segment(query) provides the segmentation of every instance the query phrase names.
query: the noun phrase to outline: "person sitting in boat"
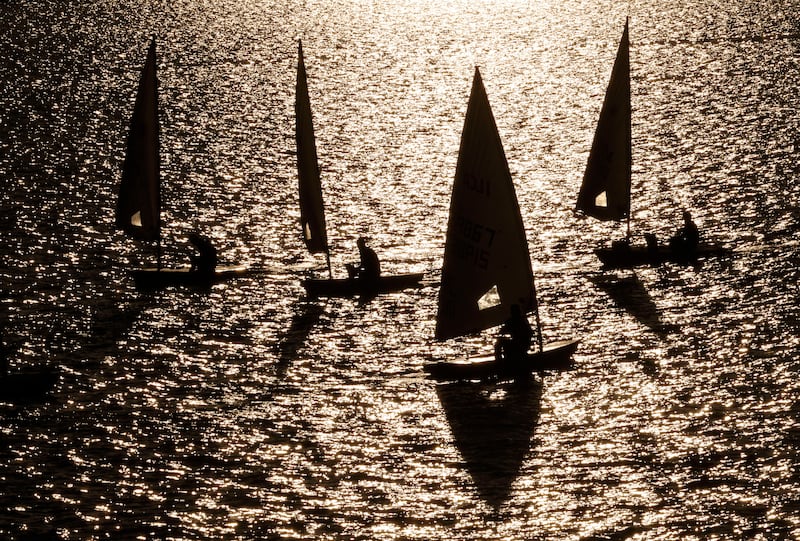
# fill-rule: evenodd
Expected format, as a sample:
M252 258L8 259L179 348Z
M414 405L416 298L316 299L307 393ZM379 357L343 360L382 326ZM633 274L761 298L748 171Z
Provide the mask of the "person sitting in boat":
M689 254L694 254L699 243L699 229L693 221L689 210L683 210L683 218L684 224L670 240L670 248Z
M358 251L359 249L360 262L358 266L351 264L347 264L348 273L349 277L372 283L377 282L380 276L380 264L379 259L375 251L366 244L366 237L360 237L357 241Z
M530 347L533 335L533 331L526 317L523 315L519 305L513 304L511 307L511 316L502 326L500 330L501 334L495 345L495 357L498 363L513 364L518 363L524 360Z
M199 254L191 256L191 270L211 274L213 273L217 264L218 258L216 249L208 238L197 233L191 233L188 238Z
M644 236L646 243L648 255L655 256L658 254L658 239L654 233L645 233Z
M630 242L630 238L626 237L625 239L613 240L611 244L612 249L616 252L627 252L631 250Z

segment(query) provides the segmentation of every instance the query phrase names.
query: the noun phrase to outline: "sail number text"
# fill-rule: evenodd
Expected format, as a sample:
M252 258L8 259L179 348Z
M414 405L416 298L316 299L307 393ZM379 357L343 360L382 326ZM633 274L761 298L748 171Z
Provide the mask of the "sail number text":
M455 252L459 258L467 261L481 269L487 269L489 263L491 247L495 238L496 230L471 221L461 216L457 216L454 223L457 233L459 233L460 240L455 247Z
M466 173L464 176L465 185L472 190L487 197L490 197L490 183L488 179L477 176L471 173Z

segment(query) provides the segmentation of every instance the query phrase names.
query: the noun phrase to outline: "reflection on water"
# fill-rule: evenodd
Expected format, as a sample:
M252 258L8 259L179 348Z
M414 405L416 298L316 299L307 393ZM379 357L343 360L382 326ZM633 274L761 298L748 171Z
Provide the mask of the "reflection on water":
M539 405L542 388L541 382L534 379L502 385L470 383L457 383L438 386L436 390L454 438L454 442L462 456L481 497L493 507L498 508L506 501L525 457L529 451L532 436L539 418Z
M660 334L665 334L671 332L679 332L680 328L676 325L668 325L663 323L660 318L659 310L635 272L626 276L607 275L603 274L589 277L591 281L610 296L613 302L627 311L648 328Z
M12 347L11 370L54 364L61 374L49 401L23 408L0 403L0 538L425 539L798 538L798 384L800 337L798 294L798 81L797 2L646 1L629 4L495 0L431 2L416 0L279 2L58 2L31 0L0 2L0 229L0 341ZM446 342L433 341L436 286L373 298L307 302L300 283L304 270L323 263L307 254L299 235L293 106L297 37L306 48L334 270L356 258L355 239L368 236L389 273L440 269L450 195L471 75L479 64L508 158L529 240L545 337L582 336L574 370L548 377L530 389L438 386L424 377L423 363L492 351L493 332ZM578 219L572 210L625 16L630 15L633 110L633 230L668 238L688 207L705 237L733 246L734 257L693 267L638 268L634 275L603 272L591 249L623 234L621 225ZM199 229L212 238L224 261L262 268L264 273L200 290L137 291L126 268L153 263L155 251L116 232L112 219L125 139L143 54L153 32L159 41L165 265L186 261L186 233Z

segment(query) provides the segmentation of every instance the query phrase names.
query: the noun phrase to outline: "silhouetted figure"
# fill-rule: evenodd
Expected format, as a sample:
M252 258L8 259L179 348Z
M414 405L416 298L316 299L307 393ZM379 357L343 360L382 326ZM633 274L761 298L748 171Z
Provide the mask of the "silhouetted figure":
M644 236L646 243L648 255L655 256L658 254L658 241L656 235L652 233L646 233Z
M630 241L629 237L624 239L616 240L612 241L611 245L613 250L617 252L630 251Z
M380 264L379 259L375 251L366 245L366 238L360 237L357 242L360 258L359 266L347 264L348 273L351 278L362 280L367 283L377 283L380 276Z
M699 231L692 219L689 211L683 210L683 218L684 224L670 240L670 247L675 251L681 251L686 254L694 254L699 244Z
M512 366L524 360L530 347L533 335L533 331L526 317L521 312L519 305L515 304L511 306L511 317L501 326L500 333L508 335L498 337L495 346L495 357L498 363L502 363L508 366Z
M218 261L216 249L208 238L197 233L193 233L189 235L188 239L198 252L198 255L191 255L191 270L209 274L213 274Z

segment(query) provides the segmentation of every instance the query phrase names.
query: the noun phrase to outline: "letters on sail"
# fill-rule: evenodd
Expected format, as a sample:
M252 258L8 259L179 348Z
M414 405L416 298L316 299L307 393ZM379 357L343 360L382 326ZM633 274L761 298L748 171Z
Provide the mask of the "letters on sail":
M628 216L630 211L631 167L631 114L628 22L627 19L600 114L577 203L576 208L588 215L601 220L620 220Z
M143 240L158 240L160 236L160 177L159 134L155 39L153 39L148 50L146 62L141 75L129 130L121 184L117 204L115 220L117 227L133 237Z
M320 252L328 253L328 245L323 201L315 140L302 46L299 41L298 48L298 62L296 88L296 101L295 106L297 158L300 206L300 215L303 237L308 250L313 253Z
M445 339L477 332L503 323L510 315L512 305L517 303L525 314L534 308L533 278L527 242L514 187L498 131L479 72L476 68L463 131L451 200L437 316L436 339Z

